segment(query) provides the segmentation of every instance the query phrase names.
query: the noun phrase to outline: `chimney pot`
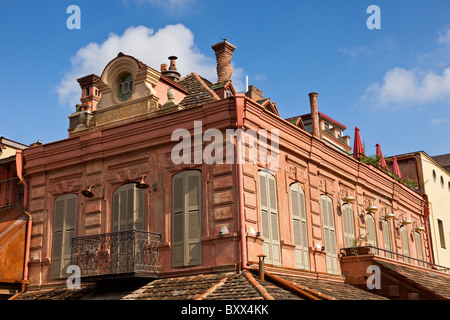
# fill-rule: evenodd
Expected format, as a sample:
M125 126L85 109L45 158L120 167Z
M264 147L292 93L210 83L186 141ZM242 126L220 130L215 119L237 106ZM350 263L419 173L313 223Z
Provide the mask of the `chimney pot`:
M167 70L167 64L161 64L161 72L162 72Z
M217 66L216 66L218 78L217 83L231 80L231 76L233 71L232 67L230 63L234 51L236 47L227 41L225 40L216 44L211 47L215 52Z
M164 76L167 77L176 82L178 82L180 78L180 74L177 70L175 62L176 59L177 61L177 57L175 56L171 56L167 58L170 60L170 65L168 71L167 69L167 65L165 64L161 65L161 71ZM164 67L164 71L163 69Z

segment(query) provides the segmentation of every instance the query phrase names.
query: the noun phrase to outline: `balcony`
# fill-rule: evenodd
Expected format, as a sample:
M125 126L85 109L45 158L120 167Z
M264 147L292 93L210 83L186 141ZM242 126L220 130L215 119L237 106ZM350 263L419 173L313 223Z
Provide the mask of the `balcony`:
M24 193L24 189L22 184L19 178L14 178L0 181L0 209L2 208L20 205L23 204Z
M160 267L158 246L162 235L158 233L135 230L127 230L129 231L117 232L72 238L72 242L71 265L77 265L80 269L82 279L86 281L93 281L131 277L138 278L155 278L159 277Z

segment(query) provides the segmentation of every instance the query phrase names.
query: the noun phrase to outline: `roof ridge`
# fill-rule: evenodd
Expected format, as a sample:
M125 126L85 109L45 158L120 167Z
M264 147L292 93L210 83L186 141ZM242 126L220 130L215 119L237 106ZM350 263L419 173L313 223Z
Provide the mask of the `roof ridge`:
M204 292L204 293L199 296L200 297L195 298L195 300L201 300L203 299L211 293L215 291L218 288L224 285L225 283L228 279L228 277L223 277L219 282L215 284Z
M220 97L205 83L201 76L196 73L192 73L194 76L203 87L217 100L220 100Z
M262 285L258 283L251 273L247 270L242 270L242 274L243 273L245 277L260 295L266 300L275 300L275 298L267 292L267 291Z

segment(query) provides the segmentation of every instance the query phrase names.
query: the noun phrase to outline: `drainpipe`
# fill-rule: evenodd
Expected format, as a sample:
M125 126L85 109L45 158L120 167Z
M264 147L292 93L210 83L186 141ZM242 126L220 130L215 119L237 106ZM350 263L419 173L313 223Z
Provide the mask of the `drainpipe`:
M244 206L243 183L243 170L241 158L242 152L242 133L244 112L245 98L245 94L236 94L235 102L236 104L236 127L238 131L237 143L236 148L237 155L236 156L237 163L237 167L239 198L239 214L240 226L241 248L241 269L250 269L247 265L247 251L246 244L245 227Z
M28 217L25 248L24 270L22 283L21 286L21 291L15 295L8 300L13 300L25 292L25 287L28 282L28 263L29 259L31 238L32 224L32 217L27 210L28 204L28 185L24 178L22 174L23 170L23 157L22 150L16 150L16 166L17 174L24 187L24 212Z

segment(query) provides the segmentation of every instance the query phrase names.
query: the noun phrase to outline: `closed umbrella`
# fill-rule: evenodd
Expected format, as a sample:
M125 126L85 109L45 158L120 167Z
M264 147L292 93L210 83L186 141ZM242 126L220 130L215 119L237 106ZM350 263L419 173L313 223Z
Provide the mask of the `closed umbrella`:
M386 168L387 168L387 164L386 163L382 152L381 149L380 145L377 142L376 147L376 157L380 159L380 166Z
M355 127L354 145L353 150L353 154L354 158L358 160L362 158L365 154L361 139L358 127Z
M402 177L398 164L397 159L394 155L393 159L392 172L392 173L399 177L399 178L403 178Z

